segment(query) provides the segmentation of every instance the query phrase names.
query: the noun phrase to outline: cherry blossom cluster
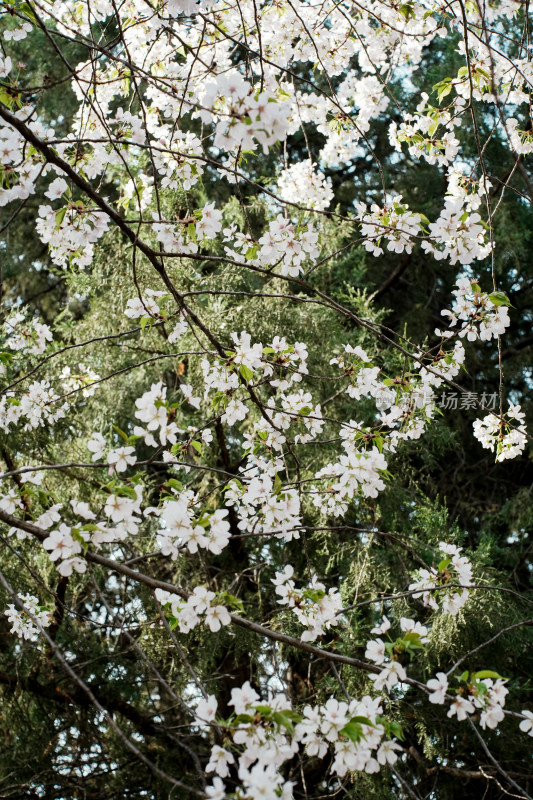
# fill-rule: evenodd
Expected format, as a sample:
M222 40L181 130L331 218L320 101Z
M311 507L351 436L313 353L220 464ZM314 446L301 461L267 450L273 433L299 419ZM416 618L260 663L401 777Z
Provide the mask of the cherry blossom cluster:
M143 423L145 427L136 424L133 429L133 436L144 439L145 444L153 447L175 445L179 434L183 432L179 427L176 422L170 419L170 408L166 398L167 388L161 381L156 384L152 384L151 388L135 401L136 408L135 417ZM155 435L159 437L159 442L155 440Z
M429 95L423 91L415 114L404 114L401 124L394 121L389 124L389 140L398 152L402 152L402 145L406 143L408 151L413 158L424 158L430 165L447 166L454 163L458 154L460 143L454 132L455 127L461 125L461 114L464 110L465 101L457 97L449 107L442 108L438 105L434 106L429 102ZM444 96L441 89L440 97Z
M418 362L416 368L420 370L420 375L426 385L431 385L437 387L441 386L445 380L451 380L456 377L459 373L466 356L465 349L461 341L456 341L453 350L446 351L441 348L428 364Z
M215 554L220 554L229 541L230 537L230 526L226 518L229 513L227 509L217 509L214 513L198 515L197 519L194 518L194 506L197 500L192 490L180 494L177 499L166 500L157 512L163 527L157 536L157 541L163 555L170 555L173 561L178 557L179 553L185 549L190 553L196 553L199 548L206 549Z
M160 135L158 140L161 150L154 152L154 163L161 178L161 184L164 188L175 190L180 187L188 191L197 184L204 171L201 159L203 148L200 139L191 131L183 132L174 127L157 125L157 131ZM168 107L168 113L174 113L174 103L168 104L168 94L160 92L157 88L152 86L148 90L148 95L155 99L154 95Z
M436 567L421 568L412 576L414 580L409 586L409 591L414 591L413 598L422 598L423 605L428 606L436 611L440 609L445 613L455 615L465 606L470 594L468 587L472 584L473 576L472 566L467 557L461 554L462 548L440 541L439 547L441 559Z
M292 427L294 442L303 444L315 439L318 434L322 432L324 425L320 405L313 405L311 392L298 391L287 395L283 393L276 398L270 397L265 408L265 413L262 418L255 421L252 430L245 436L243 444L246 450L250 451L255 455L263 450L281 452L287 440L286 432ZM280 380L274 379L271 384L286 384L287 380ZM297 373L293 373L290 378L297 377Z
M257 242L251 238L249 234L242 234L234 228L225 229L226 242L233 239L232 246L225 246L225 251L227 256L238 262L243 262L243 258L252 265L264 268L275 267L279 274L285 277L296 277L302 273L304 263L308 261L315 263L320 255L319 234L311 222L303 226L296 224L289 218L279 214L275 220L270 221L268 228Z
M233 506L237 515L239 530L245 533L260 535L272 534L277 538L289 541L299 538L302 525L299 495L295 489L284 488L276 470L281 464L264 461L256 457L245 469L248 480L244 484L237 480L230 481L225 491L226 503Z
M276 572L275 577L272 581L276 592L280 597L278 604L285 605L292 610L298 620L306 629L300 636L301 641L314 641L332 627L338 625L340 621L339 615L342 610L342 599L337 589L332 588L327 591L325 585L317 580L317 576L313 576L307 588L297 589L293 579L295 569L288 564L282 572Z
M88 542L90 537L88 532L79 530L74 531L67 525L63 523L57 529L53 530L43 543L43 547L49 552L50 559L55 562L58 561L57 569L60 574L66 577L72 575L73 571L83 574L86 570L86 562L79 556Z
M330 698L324 705L305 706L302 713L295 712L285 694L269 696L264 702L248 681L240 688L232 688L230 704L235 712L228 721L217 718L217 700L211 695L197 702L196 723L202 727L215 726L227 735L229 746L213 745L206 772L216 774L211 786L207 788L207 798L222 800L226 797L226 789L223 779L229 776L231 765L236 767L239 779L235 797L241 800L292 798L292 782L284 780L280 768L302 748L308 756L322 759L332 754L331 773L341 778L348 772L377 773L383 766L395 764L403 747L391 736L402 735L399 726L385 717L379 699L368 696L346 702Z
M162 298L169 296L163 291L157 291L147 288L142 295L131 299L128 299L124 313L129 319L136 319L144 317L152 317L157 318L161 316L161 310L159 302Z
M198 100L199 108L194 112L193 117L198 117L207 124L215 121L215 134L212 145L225 151L231 151L235 149L254 150L258 142L266 155L270 145L285 137L290 109L286 99L275 84L263 91L259 90L246 80L236 70L218 75L215 80L206 81L198 92Z
M40 355L45 352L48 342L52 341L53 337L50 328L45 324L35 319L28 319L22 312L16 312L4 322L4 326L6 337L5 345L11 350L29 355Z
M11 29L6 30L3 32L3 36L6 41L20 41L26 38L28 34L32 29L31 23L26 22L18 27Z
M475 260L483 260L491 253L491 244L481 217L477 211L472 212L465 208L460 199L452 196L446 198L444 207L437 220L428 224L430 238L423 241L421 246L424 251L431 253L436 260L449 260L451 264L469 265Z
M194 212L194 217L187 219L187 224L156 223L153 227L157 240L163 247L166 252L185 255L198 253L199 244L205 244L208 240L215 239L222 228L222 212L214 208L213 202Z
M90 367L80 362L74 369L67 365L62 370L60 376L65 393L70 393L80 391L84 398L89 398L95 395L97 387L95 384L100 380L101 376Z
M429 701L434 704L444 704L452 694L452 698L447 717L456 717L459 722L476 713L480 713L480 727L495 729L504 717L503 709L508 692L505 679L490 670L484 670L471 674L467 671L457 678L460 684L457 689L450 688L448 684L448 676L440 671L435 678L428 681L427 686L431 692L428 697ZM519 726L524 730L524 722Z
M358 450L357 425L352 419L349 424L341 426L341 433L345 454L340 456L337 462L328 464L316 473L315 477L319 482L313 498L314 505L325 513L337 516L345 514L352 499L359 493L366 497L376 497L385 487L383 476L387 468L387 463L383 454L377 447L373 447L369 450Z
M41 606L38 598L30 594L26 594L17 596L24 606L24 610L20 610L13 604L9 604L5 613L11 626L11 632L16 634L21 639L32 641L36 641L39 637L40 631L34 621L29 615L30 614L36 619L41 628L49 627L51 623L52 612Z
M116 470L117 473L125 472L128 468L136 463L137 459L135 455L135 447L131 446L126 446L108 449L107 443L102 434L98 432L94 432L91 439L87 443L87 449L93 453L92 458L93 462L100 461L105 455L106 461L109 465L109 474L111 475Z
M33 486L40 487L44 478L44 473L31 470L20 475L21 485L20 489L15 490L11 490L6 494L0 496L0 508L8 513L13 514L19 509L24 509L24 502L31 494ZM47 530L62 519L58 511L62 508L61 504L53 504L42 513L34 520L34 524L38 526L42 529ZM21 541L29 537L29 534L16 526L9 528L9 536L15 535Z
M507 120L506 128L509 138L511 146L514 152L520 155L527 155L533 153L533 136L531 130L521 130L518 126L518 122L514 117Z
M482 291L478 283L465 277L457 281L457 287L452 293L455 297L451 310L442 310L441 315L449 318L449 328L444 331L436 329L434 333L446 339L456 335L462 338L466 337L469 341L496 339L503 334L510 323L508 308L509 302L506 296L502 293L496 292L491 294ZM453 329L458 325L457 331Z
M308 354L307 345L303 342L297 342L292 345L288 343L285 337L275 336L270 344L263 348L263 353L268 358L275 377L270 379L269 384L281 391L285 391L294 383L299 383L308 372L307 364Z
M372 204L369 212L365 203L357 203L357 217L361 222L361 231L364 238L364 248L375 256L382 255L384 251L380 245L383 240L387 241L387 250L397 253L407 252L411 254L413 247L413 237L418 235L428 220L423 215L409 211L408 205L401 202L402 198L398 195L392 198L382 207L376 204Z
M521 410L520 405L516 405L510 402L508 411L503 419L491 413L479 420L475 420L473 424L474 435L484 448L496 453L496 461L500 462L509 459L515 458L524 451L527 441L527 433L524 425L525 415Z
M365 350L358 346L344 345L345 354L332 358L330 364L338 366L350 380L345 392L353 399L358 400L364 397L373 397L380 412L381 428L380 433L376 434L351 420L350 426L342 426L340 434L345 441L353 437L361 445L372 442L380 448L394 453L401 441L420 438L435 409L434 387L440 386L443 378L451 378L457 373L464 357L464 350L457 348L451 353L442 353L432 362L430 370L421 362L417 362L416 368L420 370L419 375L410 373L392 378L381 378L381 369L373 364Z
M261 373L263 377L269 379L269 384L281 392L300 382L308 372L307 365L308 352L305 343L289 344L284 337L275 336L270 344L265 347L260 343L252 344L250 334L243 330L239 335L234 331L231 335L235 349L225 351L229 359L211 363L206 359L201 362L205 387L204 398L208 398L211 391L215 391L213 402L215 408L223 407L222 420L231 426L248 416L248 406L235 395L238 389L251 381ZM304 442L317 435L322 429L320 406L312 406L312 395L301 390L291 395L282 394L277 398L269 398L268 411L261 420L254 424L253 433L247 435L245 447L252 449L259 440L267 446L279 450L287 439L281 431L290 427L291 423L298 423L303 431L297 434L298 440ZM191 402L188 391L187 400ZM185 392L186 386L180 388Z
M307 206L318 211L327 209L333 199L333 193L330 179L326 178L323 172L317 170L310 158L299 162L283 170L278 179L278 191L281 198L287 202L300 205L303 197Z
M59 403L61 398L52 388L48 380L32 382L27 390L20 393L13 391L6 392L0 399L0 428L8 433L11 426L25 420L24 430L29 430L50 425L65 417L69 407L67 402Z
M0 190L0 208L15 200L24 200L31 196L36 190L36 184L41 175L46 174L47 168L40 158L28 155L25 139L12 126L1 124L0 129L0 149L3 169ZM39 119L31 119L33 109L29 107L24 107L17 112L17 116L26 122L33 133L46 141L53 137L55 131L45 126ZM4 59L0 59L0 78L5 79L13 67L12 60L9 56Z
M220 603L216 594L201 586L197 586L186 601L173 594L161 589L155 589L156 600L163 606L168 607L173 617L172 623L173 627L178 627L179 633L187 633L203 621L207 624L211 632L218 632L222 627L231 624L231 618L227 608Z
M382 669L379 673L369 675L376 689L381 690L385 689L389 691L398 683L406 679L407 673L401 661L414 655L417 650L424 649L424 645L427 640L428 628L411 619L401 617L399 624L403 635L394 640L389 636L389 641L385 642L380 638L368 641L366 646L365 657ZM372 633L380 635L388 632L391 627L389 619L385 616L380 625L372 629Z
M51 257L54 263L62 267L73 264L81 268L89 266L94 258L94 244L108 231L109 221L108 216L100 211L85 207L81 201L77 201L55 211L50 205L43 205L39 207L39 217L36 223L36 230L42 241L49 246Z
M53 562L57 562L57 571L64 576L69 576L74 571L83 574L86 570L86 563L83 557L89 546L98 550L102 545L121 541L138 532L141 519L142 488L138 483L135 488L117 485L114 492L109 493L99 519L97 514L84 502L71 500L71 513L76 519L73 525L61 521L66 516L65 512L60 513L61 505L57 504L53 507L54 513L48 512L46 520L43 514L37 522L42 528L48 529L61 520L59 526L50 531L49 535L43 542L43 546Z

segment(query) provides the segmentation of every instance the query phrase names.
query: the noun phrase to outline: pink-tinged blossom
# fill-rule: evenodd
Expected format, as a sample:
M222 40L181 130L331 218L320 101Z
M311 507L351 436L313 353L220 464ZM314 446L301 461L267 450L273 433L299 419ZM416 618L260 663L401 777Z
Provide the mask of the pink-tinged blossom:
M109 451L107 454L107 462L110 466L110 468L114 467L118 473L126 471L128 467L136 463L137 457L133 455L135 451L135 447L121 447Z
M532 737L533 737L533 712L524 709L521 713L525 718L520 722L519 726L520 730Z
M218 706L218 705L215 695L210 695L205 698L200 699L197 704L196 711L196 723L208 723L214 721Z
M475 709L473 704L470 700L458 695L451 704L447 716L450 717L456 716L458 721L464 721L467 717L467 715L474 713Z
M431 693L428 696L429 701L434 704L444 704L446 697L446 693L448 689L448 682L446 674L438 671L436 678L429 680L426 684Z
M231 698L228 705L233 706L236 715L238 715L246 712L249 707L257 703L261 699L257 693L251 686L249 681L246 681L241 688L233 688L231 692Z
M66 524L62 523L58 529L51 531L50 535L43 541L43 547L49 551L49 555L52 561L56 561L59 559L65 559L77 554L81 553L82 549L81 543L71 535L71 530ZM84 535L88 538L88 534Z

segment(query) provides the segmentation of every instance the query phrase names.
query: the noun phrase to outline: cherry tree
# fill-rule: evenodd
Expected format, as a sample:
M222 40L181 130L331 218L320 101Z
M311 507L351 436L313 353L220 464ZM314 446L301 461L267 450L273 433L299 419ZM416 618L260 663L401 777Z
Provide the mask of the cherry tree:
M502 256L533 196L530 177L532 64L528 11L520 2L335 2L232 0L6 1L0 9L2 30L0 61L1 255L8 259L2 298L0 493L4 658L0 675L10 719L20 719L13 692L23 692L33 716L54 730L38 760L14 749L5 764L4 797L199 797L241 800L335 797L532 797L531 770L505 754L507 741L522 755L530 751L533 711L524 659L531 601L520 573L531 569L526 520L513 517L507 537L492 533L511 506L474 508L468 516L447 510L448 493L461 496L462 487L423 494L428 476L463 467L452 410L470 415L460 430L481 469L475 480L503 481L511 463L525 464L528 441L523 383L507 382L506 349L528 347L512 331L529 324L512 302L522 288L520 271ZM391 311L380 299L403 279L414 259L420 268L410 282L425 287L422 269L437 277L426 307L438 298L437 322L421 323L424 305L405 298ZM390 266L393 272L371 291L362 276ZM484 373L495 391L472 389L475 374ZM515 543L525 547L509 566L505 559ZM437 441L449 435L446 456Z

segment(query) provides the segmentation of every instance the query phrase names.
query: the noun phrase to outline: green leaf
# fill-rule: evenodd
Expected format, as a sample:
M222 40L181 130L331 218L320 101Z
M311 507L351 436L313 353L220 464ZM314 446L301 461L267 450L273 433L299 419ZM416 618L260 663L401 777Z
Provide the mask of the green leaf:
M66 214L67 208L66 206L61 208L57 211L55 215L56 225L57 228L61 227L62 224Z
M264 705L256 705L255 708L257 712L263 715L270 715L272 712L272 708L271 710L270 706Z
M453 87L452 87L451 83L446 85L439 89L438 94L438 99L439 105L443 98L444 98L450 94L452 90Z
M423 645L420 644L420 634L416 632L411 631L404 634L403 641L415 646L420 647L424 650Z
M238 715L232 720L233 724L250 723L252 723L254 720L253 716L243 713Z
M438 570L439 572L443 572L451 563L451 558L445 558L440 561L438 565Z
M242 363L239 369L240 374L247 383L249 383L252 379L254 375L253 371L245 365L243 364Z
M407 4L399 6L399 11L405 19L407 21L412 18L415 19L415 14L412 6Z
M500 679L503 677L495 671L487 670L482 670L475 673L472 673L471 678L475 680L482 680L486 678L496 679Z
M36 25L36 19L32 8L27 2L23 2L18 6L18 10L23 13Z
M201 456L202 452L202 446L200 442L194 440L190 442L191 445Z
M1 103L9 108L11 108L11 107L13 103L13 99L11 95L7 92L4 90L0 90L0 103Z
M283 709L282 712L285 716L289 718L292 722L300 722L302 719L302 715L292 709Z
M84 554L87 552L89 544L81 534L79 528L71 528L71 535L73 539L81 545L83 553Z
M170 478L167 482L166 480L165 486L178 491L179 492L183 491L183 484L179 481L173 478Z
M366 738L363 733L362 726L358 721L350 720L339 732L348 738L355 743L358 743L361 739Z
M113 429L126 441L128 441L128 435L123 431L119 428L117 426L113 425Z
M272 715L272 719L278 726L286 728L291 734L294 730L294 726L292 721L289 715L286 711L275 711Z
M242 600L234 595L227 592L222 592L217 595L217 602L236 608L241 612L244 612L244 605Z
M504 306L513 307L509 299L505 293L500 291L497 291L487 296L488 298L495 306Z
M323 590L315 589L310 588L304 591L302 596L307 599L309 599L315 602L320 602L323 598L325 596L325 592Z
M140 321L141 330L143 333L147 325L151 326L153 322L153 318L150 316L143 316Z
M395 721L389 722L389 729L390 733L394 735L398 740L402 741L405 739L402 727L400 723Z
M115 485L114 490L113 490L116 495L133 499L136 499L136 494L134 488L131 486L123 485Z
M362 716L355 716L350 719L350 722L354 722L360 724L367 725L374 728L376 727L371 721L368 717Z

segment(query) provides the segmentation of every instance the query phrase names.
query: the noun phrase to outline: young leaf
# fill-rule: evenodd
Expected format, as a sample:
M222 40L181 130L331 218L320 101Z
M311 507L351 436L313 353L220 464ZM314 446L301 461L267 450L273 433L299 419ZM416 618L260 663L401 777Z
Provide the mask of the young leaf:
M252 380L254 374L252 370L245 365L241 363L239 371L244 380L248 383Z
M487 296L488 298L495 306L504 306L513 307L509 299L504 292L497 291Z
M344 735L348 738L355 743L358 743L361 739L366 738L363 733L361 723L351 720L341 729L340 733Z
M478 680L482 680L486 678L496 679L500 679L503 677L496 672L489 670L482 670L471 674L472 679Z

